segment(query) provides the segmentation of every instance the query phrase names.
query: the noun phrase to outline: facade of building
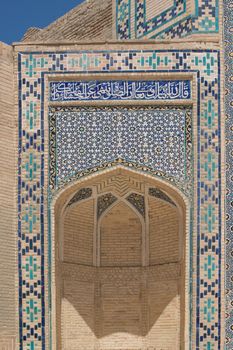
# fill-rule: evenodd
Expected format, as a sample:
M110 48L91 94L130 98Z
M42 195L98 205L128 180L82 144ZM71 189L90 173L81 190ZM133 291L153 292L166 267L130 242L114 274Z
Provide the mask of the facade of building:
M90 0L84 2L44 29L30 28L20 42L9 45L0 42L0 200L0 350L213 350L233 350L233 145L233 40L233 4L232 0L140 0Z

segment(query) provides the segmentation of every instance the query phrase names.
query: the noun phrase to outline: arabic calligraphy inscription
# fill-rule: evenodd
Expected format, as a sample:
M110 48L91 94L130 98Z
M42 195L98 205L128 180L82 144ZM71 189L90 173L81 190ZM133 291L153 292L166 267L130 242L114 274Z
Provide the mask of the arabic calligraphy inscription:
M191 99L191 82L187 80L151 81L119 81L96 81L50 82L50 101L54 102L57 101L74 101L97 100L180 100L186 100Z

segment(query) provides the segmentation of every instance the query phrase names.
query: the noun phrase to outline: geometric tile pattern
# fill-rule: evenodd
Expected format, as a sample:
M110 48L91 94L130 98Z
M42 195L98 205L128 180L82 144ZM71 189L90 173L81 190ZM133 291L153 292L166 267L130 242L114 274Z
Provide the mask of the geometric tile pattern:
M116 31L119 39L126 39L131 38L131 30L130 26L131 12L131 5L130 0L116 0L116 12L117 10L116 17L116 22L117 24Z
M50 158L56 169L51 169L51 174L55 174L56 189L58 188L76 173L106 163L110 163L117 159L124 159L134 163L143 165L155 170L162 172L183 185L192 179L191 159L190 138L191 110L184 108L154 108L150 107L144 108L109 107L101 108L88 107L84 108L71 108L56 108L54 114L50 113L50 126L52 122L56 128L55 135L50 134L50 142L55 145L56 152L50 153Z
M138 211L144 218L145 216L145 200L144 196L141 195L136 193L131 193L127 198L127 199Z
M168 198L168 195L164 193L164 192L157 188L149 188L149 195L160 199L165 201L175 206L177 205L172 201L172 198L171 200L169 196Z
M145 50L141 49L128 51L49 52L19 53L18 60L19 118L19 158L18 181L18 253L19 283L19 302L20 350L33 350L45 349L45 327L49 327L49 321L46 316L45 304L51 306L49 296L45 295L45 254L44 241L46 229L45 224L45 198L49 193L48 189L44 186L47 173L45 166L45 125L47 116L44 115L44 87L46 74L105 73L110 72L115 74L137 72L176 73L180 75L184 72L188 72L197 78L197 138L197 168L193 170L198 185L195 190L196 210L193 214L197 221L197 234L194 255L197 267L197 274L193 276L196 299L193 317L196 321L197 332L193 337L196 343L196 349L220 349L221 333L221 244L221 180L220 93L220 53L216 50ZM199 6L209 6L213 1L204 2L199 1ZM142 166L140 172L146 172ZM94 171L99 172L98 166ZM79 172L79 177L84 175Z
M116 0L116 6L117 38L122 40L127 39L152 39L171 39L184 37L191 34L200 33L216 33L219 29L219 7L218 0L199 0L195 1L189 0L174 0L171 7L171 1L165 1L159 0L155 2L152 0ZM134 17L132 14L135 8Z
M166 1L161 2L160 13L155 16L155 17L147 19L147 9L148 1L140 0L136 0L135 4L136 8L136 37L139 39L148 34L153 33L157 29L164 25L164 23L168 23L185 12L186 6L186 0L175 0L171 7L169 3L165 2ZM155 9L159 5L157 0L156 6L155 4L154 7Z
M226 349L231 350L233 347L233 180L232 176L233 172L233 77L233 42L232 38L233 18L233 0L225 1L224 12L225 23L224 28L225 52L225 88L226 92L225 101L226 123L226 189L227 187L226 194Z
M83 200L86 199L90 198L92 195L92 189L90 188L84 188L80 190L73 196L73 198L69 201L68 206L71 206L73 204Z
M110 206L116 201L117 201L117 199L113 194L109 193L103 195L98 197L97 206L97 217L100 218L100 217L107 209Z

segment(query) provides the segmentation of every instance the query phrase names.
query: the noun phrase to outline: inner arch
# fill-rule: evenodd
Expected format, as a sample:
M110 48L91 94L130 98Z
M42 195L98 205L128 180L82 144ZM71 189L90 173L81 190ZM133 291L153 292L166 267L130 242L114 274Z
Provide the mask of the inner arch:
M57 348L73 350L93 349L108 350L134 350L152 348L158 348L171 350L182 349L183 343L183 329L185 322L184 308L185 298L184 290L185 276L184 264L185 252L184 242L185 216L184 205L174 190L142 175L120 169L86 181L82 186L78 184L70 191L65 191L57 203L56 222L57 251L56 258L56 314ZM99 210L98 205L104 199L109 202L104 204L104 211ZM140 206L132 204L133 193L140 202Z

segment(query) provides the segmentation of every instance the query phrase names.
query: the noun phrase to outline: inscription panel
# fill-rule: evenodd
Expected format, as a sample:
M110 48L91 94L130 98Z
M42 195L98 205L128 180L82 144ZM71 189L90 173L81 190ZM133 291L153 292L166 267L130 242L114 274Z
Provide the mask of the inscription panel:
M68 82L50 82L50 101L61 101L110 100L131 100L129 99L137 100L179 100L177 99L185 100L191 98L191 82L188 80L173 80L169 81L90 81Z

